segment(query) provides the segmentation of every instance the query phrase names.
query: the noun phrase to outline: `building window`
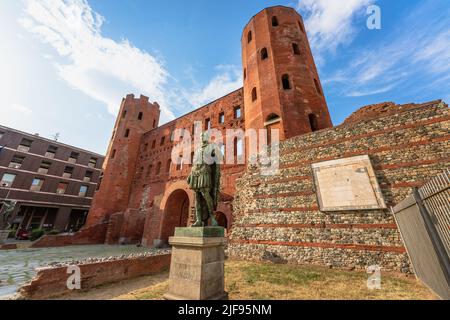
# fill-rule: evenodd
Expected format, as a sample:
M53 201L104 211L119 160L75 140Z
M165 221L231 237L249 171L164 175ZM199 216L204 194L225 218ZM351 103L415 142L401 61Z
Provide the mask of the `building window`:
M154 119L153 122L153 128L156 128L156 119Z
M32 191L36 192L40 191L44 182L44 180L42 179L37 178L33 179L30 189L30 191Z
M21 142L18 147L18 151L23 152L29 152L31 145L33 141L28 139L23 138Z
M171 167L172 162L170 158L168 161L167 159L166 168L166 173L170 173Z
M1 181L0 184L3 187L10 187L12 186L14 181L16 177L16 175L14 174L5 173L3 176Z
M79 153L73 152L72 151L68 161L71 163L76 164L78 160L79 156Z
M181 171L183 169L183 165L184 159L180 156L179 162L177 164L176 169L177 171Z
M152 145L152 149L155 149L156 147L156 140L153 140Z
M317 116L314 114L309 114L309 121L312 132L318 131L319 129Z
M18 156L14 156L9 165L9 168L18 169L20 169L22 165L25 158L26 157Z
M239 107L235 107L234 110L234 118L237 119L241 118L242 114L241 113L241 107L237 106Z
M253 102L257 100L257 90L258 89L254 88L252 90L252 100Z
M264 60L268 58L268 52L267 48L263 48L261 51L261 60Z
M67 166L66 166L63 174L63 178L70 179L72 176L74 169L73 167Z
M165 137L164 135L161 139L160 144L160 146L163 146L165 143Z
M282 76L282 82L283 88L284 90L288 90L291 89L290 81L289 79L289 75L286 74Z
M205 119L205 130L207 130L211 129L211 122L210 118L206 118L208 119Z
M248 42L249 44L252 40L252 33L253 32L249 31L247 37Z
M223 124L225 121L225 116L224 112L221 112L219 115L218 121L219 119L219 124Z
M122 118L125 118L127 113L127 112L125 109L122 114Z
M244 68L244 70L243 77L245 81L247 75L246 72L246 68Z
M45 157L52 159L55 157L56 153L58 148L54 146L49 146L47 152L45 153Z
M155 173L156 175L160 175L161 167L161 162L158 162L157 166L156 167Z
M149 165L147 171L146 177L149 177L152 173L153 165Z
M98 160L97 158L91 158L89 162L88 167L92 168L96 168Z
M116 155L116 149L113 149L111 155L111 159L114 159Z
M322 95L322 93L319 83L317 79L314 79L314 82L316 90L319 95Z
M86 186L82 185L80 188L78 196L81 197L86 197L88 190L88 186Z
M303 25L301 22L298 22L299 27L302 32L305 33L306 33Z
M85 182L91 182L93 177L93 172L91 171L86 171L85 176L83 180Z
M276 16L273 16L272 19L272 25L273 27L277 27L279 24L278 20Z
M38 173L41 174L48 174L49 169L51 165L51 162L46 161L42 161L42 162L39 169L38 168Z
M68 187L68 183L60 182L58 185L57 190L56 188L56 193L60 195L61 195L65 194Z
M138 120L142 120L143 118L143 112L139 112L138 116Z
M300 51L299 47L297 43L293 43L292 45L293 47L293 53L296 55L300 55Z
M128 138L130 133L130 129L126 129L124 137L127 138Z

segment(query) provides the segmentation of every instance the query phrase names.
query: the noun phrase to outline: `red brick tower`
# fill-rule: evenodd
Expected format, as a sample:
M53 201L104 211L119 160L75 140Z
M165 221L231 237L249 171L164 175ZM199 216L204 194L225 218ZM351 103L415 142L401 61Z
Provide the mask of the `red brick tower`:
M129 196L138 156L141 138L143 134L157 127L159 121L160 109L157 103L149 103L149 98L141 95L137 100L132 94L123 99L110 143L105 161L103 166L104 170L100 188L96 193L88 216L87 227L91 226L101 222L106 219L111 215L118 212L124 212L128 208Z
M295 9L281 6L275 6L263 10L252 18L244 29L242 37L242 49L244 77L245 129L276 128L280 129L280 139L284 140L295 136L326 128L332 127L332 123L316 67L302 19Z

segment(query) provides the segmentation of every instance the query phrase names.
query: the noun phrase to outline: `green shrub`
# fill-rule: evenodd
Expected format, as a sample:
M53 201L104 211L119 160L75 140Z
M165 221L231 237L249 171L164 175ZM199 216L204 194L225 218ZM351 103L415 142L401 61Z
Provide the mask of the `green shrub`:
M16 234L17 230L18 229L11 229L9 233L8 239L9 238L14 238Z
M31 241L34 241L38 239L44 235L45 233L46 232L42 229L36 229L32 230L30 238Z

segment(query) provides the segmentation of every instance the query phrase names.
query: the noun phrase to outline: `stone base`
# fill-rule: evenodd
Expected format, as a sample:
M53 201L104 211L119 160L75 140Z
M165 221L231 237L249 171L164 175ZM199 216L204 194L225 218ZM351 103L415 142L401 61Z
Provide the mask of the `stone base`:
M169 242L172 246L172 255L169 282L169 292L163 297L168 300L223 300L228 298L227 294L224 290L224 245L227 240L223 237L213 237L211 236L224 233L223 228L215 228L177 228L175 236L170 238Z

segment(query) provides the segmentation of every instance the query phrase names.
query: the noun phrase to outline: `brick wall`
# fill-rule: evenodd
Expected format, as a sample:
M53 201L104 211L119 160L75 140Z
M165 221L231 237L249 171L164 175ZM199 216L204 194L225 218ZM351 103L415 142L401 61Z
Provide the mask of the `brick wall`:
M386 202L390 206L397 204L409 194L412 187L420 186L450 166L450 113L447 105L438 101L418 105L398 106L392 105L388 116L374 115L367 121L357 113L368 111L364 108L354 114L351 121L340 126L287 140L280 144L280 175L265 177L258 174L257 168L251 166L237 184L238 193L234 202L234 216L235 222L230 239L229 254L238 258L283 261L295 263L309 263L339 267L363 268L373 264L381 265L385 270L410 271L410 264L393 218L387 210L381 210L322 213L318 208L311 167L312 163L369 154Z
M81 289L84 290L96 287L103 284L115 282L160 272L168 269L170 265L171 254L161 255L138 258L110 261L86 264L79 265L81 273ZM28 284L22 287L19 292L22 298L27 299L47 299L72 292L67 287L67 279L71 275L67 273L67 267L58 267L56 268L45 268L39 270L35 278Z

